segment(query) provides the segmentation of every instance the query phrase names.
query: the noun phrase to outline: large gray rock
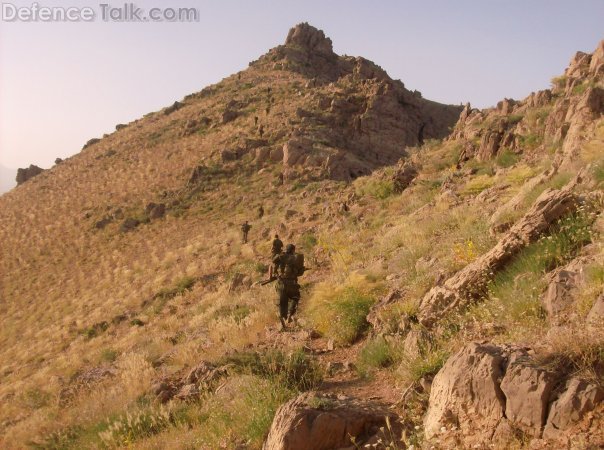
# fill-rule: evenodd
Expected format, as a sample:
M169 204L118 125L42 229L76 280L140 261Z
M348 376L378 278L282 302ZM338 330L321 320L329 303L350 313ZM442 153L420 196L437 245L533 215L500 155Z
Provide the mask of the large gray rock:
M550 275L548 287L541 298L544 307L549 317L554 317L566 310L574 301L575 294L577 287L580 283L583 277L582 267L573 261L570 265L565 266L556 270Z
M567 384L565 389L558 399L552 403L546 425L542 436L547 439L555 439L565 430L569 428L583 418L587 412L594 410L596 406L604 400L604 390L601 386L576 378L572 378Z
M529 364L525 361L520 361L509 366L501 383L501 388L506 398L505 416L528 436L540 437L546 420L550 395L558 379L555 374Z
M265 450L327 450L347 448L355 448L350 438L354 438L357 445L364 445L370 437L379 433L379 428L385 425L387 416L394 419L393 415L386 409L377 405L358 402L348 398L342 399L330 397L322 397L312 392L303 394L281 406L276 414L263 448Z
M599 295L589 312L586 321L590 329L597 329L599 328L604 329L604 293Z
M507 357L502 348L489 344L471 343L449 359L435 377L432 384L428 409L424 421L425 436L429 439L439 435L442 429L458 428L462 435L471 437L474 442L485 442L491 439L496 428L504 417L505 397L499 385L504 373L504 368Z

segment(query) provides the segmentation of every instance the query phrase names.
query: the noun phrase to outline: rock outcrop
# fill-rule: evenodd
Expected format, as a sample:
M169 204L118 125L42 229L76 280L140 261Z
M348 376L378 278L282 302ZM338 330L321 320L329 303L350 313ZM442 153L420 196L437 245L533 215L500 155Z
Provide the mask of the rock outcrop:
M311 178L329 178L348 181L370 173L377 168L393 164L406 155L405 148L422 144L425 140L445 137L458 118L462 108L458 106L440 104L423 99L419 93L408 91L400 81L391 79L383 69L366 59L338 55L333 52L331 40L321 31L305 23L291 29L284 45L275 48L254 63L275 66L302 74L309 79L307 86L314 88L308 95L309 102L305 107L296 109L297 124L283 150L283 161L286 178L298 177L305 175Z
M31 165L27 168L19 168L17 172L16 179L17 185L20 185L43 172L45 170L35 165Z
M182 377L167 377L159 381L151 389L161 403L165 403L174 398L181 400L195 400L201 393L212 389L220 379L227 375L229 368L225 366L219 367L205 361L202 361Z
M387 417L391 418L391 423L397 428L394 415L385 408L374 404L365 403L348 398L342 398L323 396L311 392L303 394L281 406L276 414L267 438L263 446L263 450L326 450L352 448L367 444L371 445L371 438L380 435L380 428L385 426ZM395 429L392 434L397 434Z
M603 40L592 54L578 52L571 61L563 76L553 80L553 88L532 93L523 100L518 101L507 99L500 101L495 108L481 110L473 109L467 103L449 139L458 141L462 149L460 156L460 164L472 158L484 161L495 158L504 149L518 154L523 153L527 155L539 150L560 148L561 167L572 167L585 136L593 129L594 123L604 112L604 95L601 82L604 75Z
M430 394L429 406L424 421L426 438L431 439L437 438L442 442L456 443L464 448L491 442L503 449L520 432L524 437L553 439L576 424L588 413L596 409L604 399L604 390L596 384L574 377L565 382L566 374L542 367L530 356L531 349L514 346L502 346L486 343L471 343L450 358L434 378Z
M561 190L546 190L537 199L531 208L501 239L496 246L445 281L443 285L432 288L423 298L420 304L419 319L424 326L431 326L440 318L457 308L465 305L484 294L486 286L492 275L499 270L516 254L529 243L533 242L557 220L577 207L577 200L572 191L575 183L571 183Z

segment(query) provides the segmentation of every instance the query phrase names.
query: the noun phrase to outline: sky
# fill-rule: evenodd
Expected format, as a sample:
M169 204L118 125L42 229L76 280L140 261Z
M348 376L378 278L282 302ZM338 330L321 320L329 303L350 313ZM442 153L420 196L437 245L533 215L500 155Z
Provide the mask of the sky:
M476 107L488 107L505 97L520 99L537 90L547 88L551 78L561 74L576 51L592 51L604 36L604 0L373 0L305 0L137 1L134 5L148 11L151 7L194 7L199 9L199 22L118 22L101 20L101 4L106 2L112 7L122 6L123 2L79 0L69 1L38 1L39 6L92 8L98 16L91 22L53 22L0 20L0 165L12 169L35 164L48 169L57 157L65 158L78 152L87 140L113 131L116 124L126 123L159 109L247 67L248 63L284 41L290 26L305 21L323 30L332 39L336 53L365 57L385 68L392 78L401 79L409 90L417 89L428 99L455 104L469 102ZM18 7L32 5L31 1L2 1Z

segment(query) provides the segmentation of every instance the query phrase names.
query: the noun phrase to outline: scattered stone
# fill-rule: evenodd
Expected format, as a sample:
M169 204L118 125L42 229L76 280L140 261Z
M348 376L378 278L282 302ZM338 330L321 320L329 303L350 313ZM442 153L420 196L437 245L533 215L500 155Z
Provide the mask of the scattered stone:
M167 107L163 110L164 114L167 115L171 114L176 111L180 109L185 105L178 101L175 101L171 106Z
M565 311L574 302L578 286L583 282L584 276L583 272L584 258L577 258L566 265L555 270L548 276L549 282L547 289L541 296L541 300L545 310L550 318L560 319L559 315Z
M397 167L397 168L392 176L392 180L394 185L394 192L400 193L404 191L411 183L414 180L418 173L416 166L410 163L406 162Z

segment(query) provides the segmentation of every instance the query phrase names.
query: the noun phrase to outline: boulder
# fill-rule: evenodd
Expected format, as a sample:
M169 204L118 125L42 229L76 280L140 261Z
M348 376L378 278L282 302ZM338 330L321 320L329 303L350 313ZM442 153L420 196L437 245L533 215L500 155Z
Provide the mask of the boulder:
M551 405L546 425L543 434L544 439L555 439L565 430L569 428L579 421L589 412L595 409L596 406L604 400L604 390L601 386L576 378L572 378L567 383L563 392L558 399L554 401Z
M604 329L604 293L599 295L587 316L586 321L590 329L600 328Z
M17 185L20 185L43 172L45 170L35 165L31 165L27 168L19 168L17 172L16 179Z
M166 205L163 203L155 204L157 203L150 202L146 207L145 211L149 218L152 220L164 217L166 212Z
M509 365L501 383L501 388L507 400L505 406L505 417L527 435L540 438L547 415L550 395L559 378L553 373L531 365L526 360L522 360Z
M223 112L221 120L222 124L226 124L236 119L239 115L238 111L231 109L227 109Z
M267 438L263 446L263 450L327 450L347 448L359 448L373 436L380 432L379 428L385 426L387 417L391 418L391 423L395 424L394 416L385 408L375 404L363 403L341 396L337 398L322 396L312 392L303 394L281 406L276 413Z
M120 231L122 232L126 232L134 230L137 227L141 224L140 220L139 220L135 218L126 218L122 223L120 227Z
M584 258L577 258L566 265L555 270L548 276L549 280L546 290L541 297L542 303L549 317L560 319L559 315L565 311L574 302L577 289L579 285L583 282L584 276L583 272Z
M331 39L327 38L323 31L317 29L307 23L301 23L290 29L285 42L285 46L296 47L305 51L306 52L329 57L335 56Z
M591 75L596 76L600 75L603 71L604 63L604 40L601 40L592 55L590 63L589 71Z
M429 406L424 419L425 436L429 439L439 435L442 431L454 427L464 436L469 436L469 441L480 443L490 440L495 430L504 417L505 405L505 397L499 385L503 375L507 355L502 348L489 344L471 343L449 359L435 377L430 391Z
M397 168L392 176L393 183L395 192L400 193L406 189L416 177L418 173L417 168L413 164L409 163L404 163Z
M283 149L283 163L285 167L292 167L296 165L303 165L305 162L307 157L312 153L313 147L312 143L310 140L302 138L293 138L284 144Z

